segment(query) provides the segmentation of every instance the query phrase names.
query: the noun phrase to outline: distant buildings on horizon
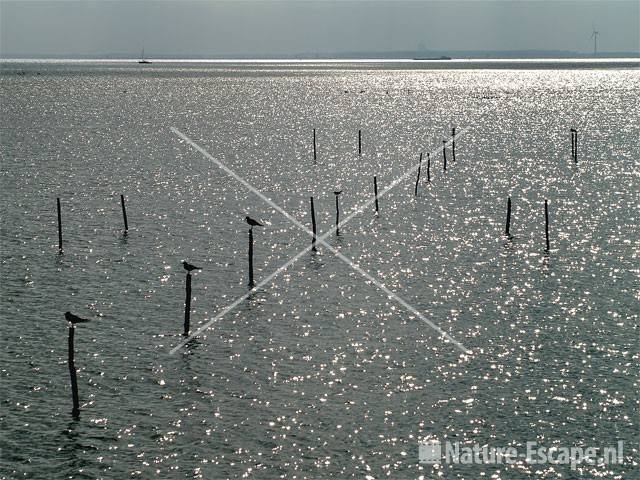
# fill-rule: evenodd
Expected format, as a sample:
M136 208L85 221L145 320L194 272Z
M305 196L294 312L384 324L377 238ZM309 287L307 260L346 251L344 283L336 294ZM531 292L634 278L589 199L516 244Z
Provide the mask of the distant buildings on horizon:
M150 59L192 59L196 60L205 59L247 59L266 60L270 59L329 60L358 60L362 59L397 60L449 57L455 59L522 59L577 58L640 58L640 52L598 52L597 56L590 52L580 52L561 50L503 50L435 51L421 50L391 51L386 52L376 51L336 52L308 52L293 54L225 54L198 55L184 54L160 54L150 51L145 55ZM0 58L12 59L14 58L65 59L138 59L139 53L107 53L100 55L82 55L8 54L2 53Z

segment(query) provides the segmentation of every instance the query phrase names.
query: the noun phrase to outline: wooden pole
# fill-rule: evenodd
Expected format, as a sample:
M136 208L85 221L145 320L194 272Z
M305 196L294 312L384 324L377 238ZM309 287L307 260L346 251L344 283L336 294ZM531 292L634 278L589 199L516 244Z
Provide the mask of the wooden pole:
M249 279L248 286L252 289L255 285L254 281L253 262L253 227L250 227L249 234L249 248L248 252L249 268Z
M378 193L377 182L377 178L378 177L374 176L374 188L375 202L375 206L376 214L379 214Z
M506 236L510 236L510 232L511 214L511 199L512 198L508 197L507 208L507 214L506 223L505 234Z
M313 132L313 158L315 162L317 158L316 149L316 130L314 127Z
M339 193L334 193L335 197L336 215L336 236L339 236L339 217L340 213L339 208Z
M57 211L58 229L59 249L59 253L63 253L62 231L62 227L61 210L60 198L57 198Z
M454 162L456 161L455 150L455 141L456 129L454 126L452 129L452 158Z
M417 177L415 185L414 194L414 196L417 196L418 192L418 187L420 178L421 170L421 166L423 153L421 151L419 159L419 164L417 172Z
M578 161L578 134L577 130L574 130L574 162L577 163Z
M570 129L571 135L571 152L572 158L575 162L575 137L574 132L576 131L572 128Z
M312 250L316 252L316 221L315 214L314 201L313 197L310 197L311 212L312 224L313 237L312 238Z
M546 249L547 253L550 249L549 230L549 219L548 202L546 198L545 200L545 229L546 245Z
M427 153L427 181L429 182L431 181L430 176L430 155L431 154Z
M120 195L121 199L121 204L123 216L124 224L124 233L127 234L128 230L128 223L126 209L124 196L122 194Z
M70 324L69 328L68 343L68 365L69 369L72 393L72 398L73 404L72 415L74 418L78 418L80 413L79 406L79 398L77 382L77 376L74 359L74 338L75 328L73 324Z
M190 321L191 299L191 282L192 278L191 273L187 273L186 278L186 289L185 308L184 329L183 336L188 336L190 329Z
M446 140L443 140L443 171L446 172L447 168L446 148Z
M362 138L361 131L360 129L358 132L358 155L361 155L361 147L362 141L361 143Z

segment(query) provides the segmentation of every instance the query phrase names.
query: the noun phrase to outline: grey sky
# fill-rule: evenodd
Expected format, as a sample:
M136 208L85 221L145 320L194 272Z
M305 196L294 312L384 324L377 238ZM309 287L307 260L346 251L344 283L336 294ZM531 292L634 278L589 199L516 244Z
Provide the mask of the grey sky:
M113 1L0 1L0 52L4 55L65 55L138 54L143 45L149 55L276 55L280 53L415 50L421 41L429 50L570 50L587 52L592 50L591 31L593 22L600 32L599 51L639 51L640 1L601 1L523 1L368 1L214 1L167 0Z

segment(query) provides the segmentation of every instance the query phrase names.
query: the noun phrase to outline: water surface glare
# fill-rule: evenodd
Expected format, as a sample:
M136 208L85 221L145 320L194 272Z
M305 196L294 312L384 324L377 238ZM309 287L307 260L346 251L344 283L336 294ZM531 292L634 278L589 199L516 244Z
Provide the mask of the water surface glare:
M640 336L639 241L640 74L636 68L414 69L401 65L340 63L302 68L288 65L224 64L154 64L144 68L117 63L9 63L0 64L2 349L1 478L436 478L633 478L639 467L638 433ZM309 197L314 196L319 234L335 225L334 190L341 189L341 214L344 219L373 196L373 175L382 190L424 156L418 197L413 174L380 199L380 215L369 206L326 241L471 351L467 356L321 245L240 304L173 356L168 352L182 341L185 278L182 259L203 267L193 278L192 329L198 328L247 291L247 215L267 222L254 230L256 282L272 273L311 242L310 237L172 132L178 129L310 228ZM428 439L523 449L528 440L550 446L614 446L624 440L624 465L531 465L521 459L511 465L419 465L417 442ZM64 311L92 319L75 330L81 411L80 420L72 420ZM441 146L453 127L465 130L456 143L456 161L449 146L445 174ZM64 255L57 255L56 196L62 201ZM544 252L544 200L549 199L551 252ZM513 201L511 240L503 236L508 195ZM130 232L123 237L119 194L125 194ZM571 159L571 127L579 130L578 164ZM426 151L431 154L431 183L426 182ZM317 136L317 163L312 159L313 128ZM362 156L358 152L358 129L362 129Z

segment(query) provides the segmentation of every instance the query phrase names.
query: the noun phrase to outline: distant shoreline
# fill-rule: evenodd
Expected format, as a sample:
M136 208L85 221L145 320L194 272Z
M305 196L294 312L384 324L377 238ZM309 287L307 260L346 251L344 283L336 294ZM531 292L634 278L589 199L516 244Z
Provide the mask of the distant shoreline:
M208 66L212 68L270 70L278 67L296 70L337 70L341 69L360 70L461 70L468 69L491 70L510 69L517 70L554 69L640 69L640 58L556 58L534 59L530 58L518 59L511 58L501 59L350 59L322 59L316 60L272 59L156 59L149 57L150 64L139 64L139 59L53 59L49 58L37 59L0 59L0 67L6 72L15 70L46 66L54 69L65 66L70 67L110 68L117 67L128 69L143 70L165 69L172 66L179 66L187 69Z
M147 54L147 59L154 61L213 62L239 61L246 62L348 62L371 61L389 62L402 61L443 61L447 60L464 61L494 61L525 60L530 61L563 60L589 61L628 60L640 60L640 52L613 52L596 56L585 54L573 54L559 51L557 55L527 55L525 51L521 56L515 55L511 52L507 52L503 55L432 55L407 52L401 52L405 55L392 56L372 54L368 55L340 55L332 56L324 55L316 57L308 55L293 56L289 55L277 56L258 56L254 57L244 56L224 56L202 57L186 56L185 57ZM119 55L93 56L82 57L78 56L28 56L10 55L0 56L0 61L130 61L139 61L140 57L126 54Z
M531 49L513 50L410 50L376 51L314 52L305 52L262 54L195 54L187 52L170 54L164 54L160 52L154 52L152 46L148 46L145 58L158 60L221 61L369 61L375 60L384 61L402 61L413 59L437 60L441 59L468 60L508 60L525 59L532 60L555 59L607 60L623 58L640 59L640 50L634 51L605 51L599 52L594 56L593 51L551 50L535 50ZM4 59L26 59L105 60L140 60L140 52L105 52L101 54L85 55L67 55L36 53L9 53L5 51L0 56Z

